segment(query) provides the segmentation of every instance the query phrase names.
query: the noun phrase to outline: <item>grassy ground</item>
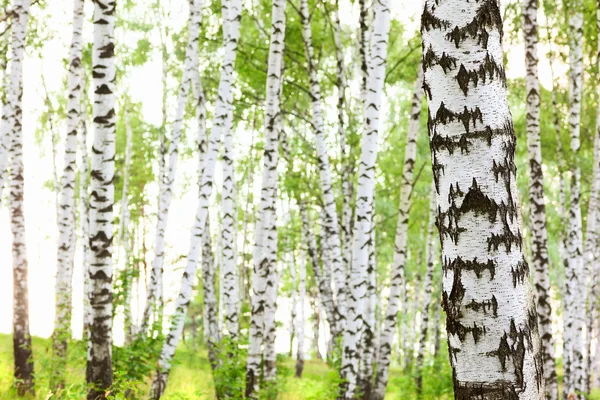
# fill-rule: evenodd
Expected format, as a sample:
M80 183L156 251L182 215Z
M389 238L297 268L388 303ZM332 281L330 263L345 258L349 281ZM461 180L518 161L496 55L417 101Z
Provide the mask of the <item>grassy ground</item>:
M211 372L205 349L195 350L188 346L184 346L178 349L164 400L172 400L213 399L214 389ZM278 363L278 384L280 400L325 400L334 398L337 375L323 362L316 360L306 361L302 379L298 379L293 376L295 361L282 356ZM36 379L36 399L83 399L85 395L85 374L86 352L84 343L75 342L70 345L68 368L66 372L67 386L64 392L54 395L48 390L51 349L51 343L49 339L33 338ZM452 399L452 390L451 371L447 361L447 355L442 355L434 365L427 366L424 372L424 385L423 400L444 399ZM12 386L12 338L8 335L0 335L0 400L16 399ZM409 400L416 399L413 377L397 368L392 367L386 400ZM138 397L130 394L129 398L147 398L148 384L140 385ZM117 371L117 380L122 386L127 385L124 378L119 379ZM123 395L115 395L114 399L125 399ZM598 394L591 398L600 399Z

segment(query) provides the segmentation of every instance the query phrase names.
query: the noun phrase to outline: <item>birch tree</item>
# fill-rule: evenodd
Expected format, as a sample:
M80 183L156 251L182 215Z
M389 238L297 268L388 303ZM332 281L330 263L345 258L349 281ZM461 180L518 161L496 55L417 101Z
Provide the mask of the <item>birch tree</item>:
M176 302L176 307L167 336L163 345L159 359L157 370L152 383L151 394L151 399L159 399L164 393L171 368L172 359L182 334L186 312L193 293L193 281L196 274L201 239L207 230L208 216L208 208L214 180L215 166L223 133L232 125L228 121L231 115L230 110L233 99L233 69L236 57L239 35L241 12L241 2L237 0L228 0L222 4L222 10L224 22L224 45L223 60L214 115L212 129L209 136L207 150L201 170L198 204L190 238L190 246L178 296Z
M82 33L84 17L84 0L74 0L72 38L69 55L67 114L66 134L64 160L64 169L60 184L61 188L58 212L58 231L57 270L55 288L56 301L53 337L53 380L52 385L56 388L64 387L64 375L66 364L67 341L70 337L71 329L72 299L72 279L76 246L75 227L75 192L78 134L80 126L82 88L83 84L82 51L83 46Z
M79 164L79 221L82 241L83 286L83 337L89 337L89 328L92 322L92 313L90 300L91 288L91 279L89 271L90 260L89 233L90 222L89 217L89 174L88 165L89 163L87 151L87 125L85 107L82 103L78 144L80 157Z
M506 79L502 59L502 20L497 0L474 2L463 0L439 4L434 0L426 0L422 18L424 90L428 98L430 118L429 131L433 171L437 195L437 222L441 243L444 276L442 302L447 315L448 342L455 397L459 399L483 398L540 399L545 396L538 324L523 246L516 180L515 151L516 141L507 99Z
M373 227L375 178L375 166L377 158L377 142L380 125L380 109L383 96L389 32L390 26L390 0L377 0L374 5L375 13L370 49L370 65L364 109L361 157L359 166L356 205L356 219L353 248L353 258L350 271L346 329L344 333L344 340L341 373L343 381L340 395L347 399L354 399L358 375L360 355L360 341L364 322L362 313L368 300L367 286L369 278L368 273L370 257L370 251L374 251L374 247L369 246Z
M260 382L260 366L262 353L261 348L265 339L266 333L264 328L266 312L275 310L266 310L267 281L270 275L276 269L277 251L276 207L277 191L277 168L279 157L279 145L278 141L281 124L280 108L283 74L286 21L285 10L286 0L272 0L272 21L266 89L265 118L265 138L260 201L255 229L255 243L253 253L254 264L253 268L251 296L251 316L249 332L249 344L246 368L246 398L257 398Z
M584 333L586 296L580 294L580 289L586 287L586 277L583 256L583 238L580 197L581 193L580 181L581 173L579 162L582 84L583 64L583 53L582 49L583 33L583 5L581 1L575 1L570 4L571 8L569 16L569 64L570 68L569 77L569 91L570 97L569 116L570 145L573 158L571 165L571 176L567 247L568 259L566 267L566 286L565 315L567 319L565 338L567 363L568 369L565 370L566 394L576 400L584 397L577 394L585 391L584 376Z
M299 310L297 318L296 334L297 336L297 358L295 371L296 377L300 378L302 375L304 367L304 347L305 331L304 333L305 315L306 289L306 258L305 253L301 251L298 272L298 294Z
M408 220L411 203L410 199L413 188L413 178L417 147L417 136L419 131L422 100L423 96L422 83L423 78L422 69L419 67L413 93L409 125L406 137L405 154L400 192L399 212L396 231L394 255L391 274L390 291L381 338L381 344L379 349L377 373L375 380L374 395L376 400L380 400L384 397L389 376L389 367L391 360L392 344L396 327L397 315L401 308L401 300L406 298L405 290L405 265L407 257ZM401 341L405 342L406 335L404 330ZM406 350L406 345L401 347Z
M112 384L112 311L113 291L112 280L113 270L112 259L114 187L115 129L116 124L115 103L115 89L116 69L114 55L115 0L106 0L94 2L94 38L92 50L92 65L94 92L93 117L95 132L91 158L90 207L90 230L89 234L91 291L90 298L92 313L88 351L88 367L87 382L90 386L87 400L106 399L107 390Z
M335 296L338 313L337 329L341 334L341 327L345 326L346 306L346 275L342 261L339 227L339 220L332 185L331 169L327 146L323 115L320 83L316 68L309 9L308 0L301 0L299 12L301 21L306 63L310 86L312 127L314 132L320 177L320 188L322 193L324 205L324 217L323 222L325 231L324 236L327 244L335 289Z
M28 280L28 263L27 259L24 208L24 181L22 111L23 77L23 62L25 50L30 4L29 0L14 0L13 5L13 26L11 39L12 55L10 71L10 81L7 98L9 106L4 109L9 114L3 119L10 136L10 156L9 213L12 236L13 290L13 345L15 386L20 397L26 394L34 395L34 380L32 347L29 326Z
M239 317L238 312L240 307L239 278L237 259L237 218L235 178L234 171L233 132L229 128L224 135L223 142L224 149L222 162L223 166L222 214L221 229L221 249L222 253L221 274L221 278L223 286L223 295L224 315L225 323L229 337L233 340L237 340L239 325Z
M536 308L538 313L540 334L542 341L542 354L544 365L544 375L546 392L545 398L549 400L558 399L558 386L554 356L554 340L552 332L552 311L549 295L550 283L544 188L540 134L540 89L538 73L538 58L537 54L538 40L538 26L537 22L538 0L523 0L522 4L523 20L523 35L525 46L526 86L527 95L526 100L526 119L527 143L529 162L529 196L532 239L532 258L534 270L536 297Z
M420 398L422 393L422 385L424 356L427 338L429 315L429 311L432 303L433 279L435 268L437 264L436 260L437 256L437 241L435 237L435 215L437 210L436 195L437 195L434 184L432 183L430 205L430 219L428 223L426 251L427 255L425 275L423 284L424 290L423 301L421 311L421 317L419 337L417 343L416 375L415 379L417 398Z
M157 215L156 232L154 247L154 256L148 289L147 300L142 321L142 333L146 331L152 315L162 314L163 280L163 275L165 236L168 219L169 210L172 198L178 159L178 149L182 131L187 96L191 88L192 76L196 71L193 65L197 65L198 51L198 43L201 21L201 13L203 5L203 0L190 0L189 5L188 38L182 79L178 91L176 112L172 127L171 139L169 145L167 157L167 162L164 174L158 177L164 180L160 186L159 207ZM163 319L158 317L159 322Z

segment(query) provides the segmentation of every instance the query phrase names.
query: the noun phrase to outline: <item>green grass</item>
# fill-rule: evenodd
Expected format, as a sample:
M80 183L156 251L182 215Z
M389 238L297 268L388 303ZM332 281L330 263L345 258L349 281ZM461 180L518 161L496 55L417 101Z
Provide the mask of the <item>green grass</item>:
M188 346L183 346L178 349L164 399L169 400L214 399L214 389L210 367L207 358L206 350L202 348L195 350ZM64 392L53 394L49 391L49 384L51 348L51 340L33 337L33 344L36 379L36 399L83 399L85 395L85 374L86 352L85 344L81 342L70 343L68 366L66 373L67 386ZM306 362L303 376L300 380L294 377L295 361L282 356L278 364L278 386L281 400L325 400L334 398L337 376L325 363L317 360L310 360ZM423 399L452 399L451 371L447 361L447 356L441 356L435 366L427 366L424 375L424 388ZM12 386L12 339L10 335L0 335L0 400L17 399ZM409 374L402 373L397 367L391 369L387 400L409 400L416 399L413 377ZM148 381L139 388L139 398L145 398L148 391ZM122 400L123 396L114 396Z

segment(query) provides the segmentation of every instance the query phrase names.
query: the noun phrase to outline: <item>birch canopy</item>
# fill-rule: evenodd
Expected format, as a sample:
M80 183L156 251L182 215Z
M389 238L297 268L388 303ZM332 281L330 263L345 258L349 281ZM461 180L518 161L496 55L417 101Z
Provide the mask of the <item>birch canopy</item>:
M600 2L596 0L93 0L0 0L0 262L0 350L0 399L394 400L600 400Z

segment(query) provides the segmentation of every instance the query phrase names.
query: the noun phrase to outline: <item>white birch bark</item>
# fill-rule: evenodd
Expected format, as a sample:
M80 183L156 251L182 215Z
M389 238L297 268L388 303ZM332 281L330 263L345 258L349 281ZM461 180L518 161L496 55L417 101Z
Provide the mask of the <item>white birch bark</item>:
M581 190L580 183L581 173L579 163L581 108L581 103L583 64L582 42L583 38L583 5L581 1L573 1L569 19L569 40L570 48L569 59L570 71L569 75L570 101L569 123L570 131L570 146L574 157L571 166L571 182L567 245L568 261L566 268L566 291L565 314L567 318L566 350L570 359L569 371L565 371L567 384L567 396L572 396L574 400L584 397L578 394L585 391L584 376L584 335L586 296L581 294L581 289L586 287L586 278L583 254L583 233L580 198Z
M200 240L207 231L209 202L212 192L216 163L222 135L229 125L227 119L231 115L229 111L233 98L232 84L233 76L233 69L237 52L240 25L241 9L241 4L239 0L229 0L223 3L224 27L224 55L215 109L213 126L209 137L207 150L202 169L202 176L199 189L198 205L191 234L189 250L178 297L176 301L176 309L172 319L168 334L160 354L157 371L152 384L151 395L152 399L158 399L163 395L171 368L171 363L178 343L182 334L186 312L193 293L193 280L195 276L200 249Z
M237 218L234 159L233 144L233 132L229 128L225 133L223 139L224 151L222 160L223 170L222 207L221 236L221 279L223 287L223 313L225 321L225 326L229 336L233 340L237 340L239 325L239 317L238 313L240 305L239 284L239 273L237 262Z
M320 183L324 204L324 216L323 223L325 232L324 237L327 242L326 246L329 250L329 256L335 289L335 297L338 310L337 316L338 320L337 324L340 329L345 325L347 288L346 275L342 261L341 246L339 231L339 220L332 185L331 169L327 146L323 115L321 90L315 62L314 50L312 40L312 31L310 23L310 15L308 0L300 0L300 17L302 25L302 33L304 44L306 62L310 86L312 113L312 127L314 131L320 176Z
M281 127L280 114L281 90L283 75L283 58L286 21L285 10L286 0L272 0L272 22L266 90L265 125L265 137L261 193L257 222L255 228L255 242L253 254L254 265L252 278L251 301L252 310L249 333L249 345L246 369L246 398L257 398L260 385L260 368L262 352L261 348L266 337L265 319L267 312L275 310L266 310L267 304L267 281L276 268L277 246L276 211L277 187L277 168L279 156L279 148L278 138Z
M359 362L361 354L360 343L364 322L363 311L368 300L369 270L370 251L375 249L368 244L372 240L371 233L373 228L375 179L375 168L377 156L377 142L380 125L380 111L383 95L390 21L389 0L377 0L374 5L375 13L370 49L369 72L364 110L361 157L359 166L356 205L356 218L353 247L353 258L351 266L347 304L347 320L344 335L341 375L344 382L341 386L341 397L348 399L354 398L359 370Z
M129 181L132 153L132 131L129 114L125 111L125 124L126 136L125 157L123 169L123 183L121 201L121 214L119 224L117 244L123 246L124 260L123 266L124 270L123 279L127 280L124 285L125 290L123 311L124 315L125 335L125 343L131 343L135 329L133 322L130 303L133 281L131 258L131 236L129 228L130 215L129 206Z
M294 255L291 251L288 255L289 259L289 263L290 277L292 282L291 303L291 310L289 332L290 336L290 340L289 357L291 358L293 355L293 340L295 336L296 330L297 308L298 295L297 297L298 289L295 259Z
M23 63L29 14L29 0L14 0L13 5L13 28L11 41L12 53L10 72L10 83L8 89L7 99L9 106L5 108L7 116L4 120L10 133L10 156L9 213L12 238L13 290L13 332L14 376L18 395L34 394L34 383L32 349L29 327L28 284L28 265L26 249L26 238L24 214L24 175L23 152L22 107L23 81Z
M516 179L515 153L516 139L508 104L502 45L502 20L497 0L439 2L427 0L422 17L424 88L428 101L430 117L429 130L433 171L437 194L437 224L441 241L444 276L442 302L447 315L448 344L453 376L455 399L542 399L544 395L544 380L537 318L523 245Z
M2 198L5 181L7 183L8 173L7 165L8 167L10 148L10 130L8 126L7 119L10 104L7 100L6 95L4 95L2 99L2 114L0 122L0 202ZM3 73L3 85L4 93L7 92L10 85L10 75L8 71L8 44L7 44L1 48L0 67Z
M114 0L99 0L94 3L94 39L92 52L94 97L93 114L94 128L95 132L91 158L90 209L90 230L89 235L91 292L90 297L93 320L90 327L87 383L93 385L88 392L88 400L106 397L107 390L112 384L112 313L113 287L112 283L113 269L112 261L114 186L115 128L116 124L115 103L115 89L116 69L114 55L114 34L116 5Z
M298 267L298 291L299 311L297 317L296 331L297 339L297 357L295 373L299 379L302 375L304 367L304 351L305 331L304 333L305 315L306 289L306 256L305 252L301 250L300 253L300 261Z
M540 89L538 73L538 26L537 22L538 0L522 0L523 22L523 35L525 46L526 85L526 119L527 143L529 162L529 180L530 226L532 234L532 256L536 294L536 308L538 313L540 334L542 341L542 355L544 364L545 396L547 400L558 400L558 386L554 356L554 339L552 333L552 311L549 294L550 284L548 248L546 221L546 211L544 197L544 181L543 177L540 132Z
M416 373L415 382L417 398L420 398L422 394L424 356L427 338L428 329L429 313L432 301L433 283L434 270L437 265L438 247L438 241L435 235L435 217L437 209L437 194L434 183L432 183L430 206L430 219L428 223L426 251L427 257L425 275L423 285L423 300L421 310L421 315L420 328L416 351L417 355L416 362Z
M195 65L197 65L198 53L198 43L201 20L201 12L203 5L203 0L190 0L189 5L188 39L182 78L178 92L176 112L172 127L171 139L169 144L166 169L163 175L158 176L164 180L160 186L160 193L156 227L156 233L154 245L154 256L148 289L147 299L142 321L141 333L146 331L153 315L158 316L157 320L159 324L162 319L163 278L165 238L169 211L172 198L178 159L178 149L182 131L187 96L192 86L192 75L196 73Z
M389 367L391 360L392 343L397 322L397 313L402 311L400 301L405 298L405 266L407 259L408 220L411 203L410 199L414 184L413 179L417 147L417 137L420 125L421 106L423 97L422 82L423 78L422 69L418 68L417 77L413 94L410 118L406 139L405 154L400 195L398 220L396 230L394 260L392 266L390 286L390 293L384 321L384 325L381 336L381 344L379 349L377 373L375 383L374 395L377 400L383 399L389 376ZM402 326L404 331L401 337L403 344L402 349L406 351L406 320ZM408 354L404 353L405 361Z
M89 216L89 176L87 146L87 119L85 109L85 104L82 103L78 145L80 157L79 164L79 192L80 196L79 201L79 219L82 242L83 284L83 338L89 337L89 328L92 322L91 295L91 280L89 272L90 261L89 232L90 223Z
M64 160L64 169L60 184L60 198L58 210L58 231L57 270L55 286L55 293L56 299L53 338L53 367L51 385L55 388L64 387L64 376L66 364L67 341L71 335L72 293L72 279L76 246L75 225L75 195L78 131L80 127L81 105L81 98L83 82L82 53L83 44L82 33L84 17L83 0L74 0L72 35L72 40L69 55L68 88L66 134Z

